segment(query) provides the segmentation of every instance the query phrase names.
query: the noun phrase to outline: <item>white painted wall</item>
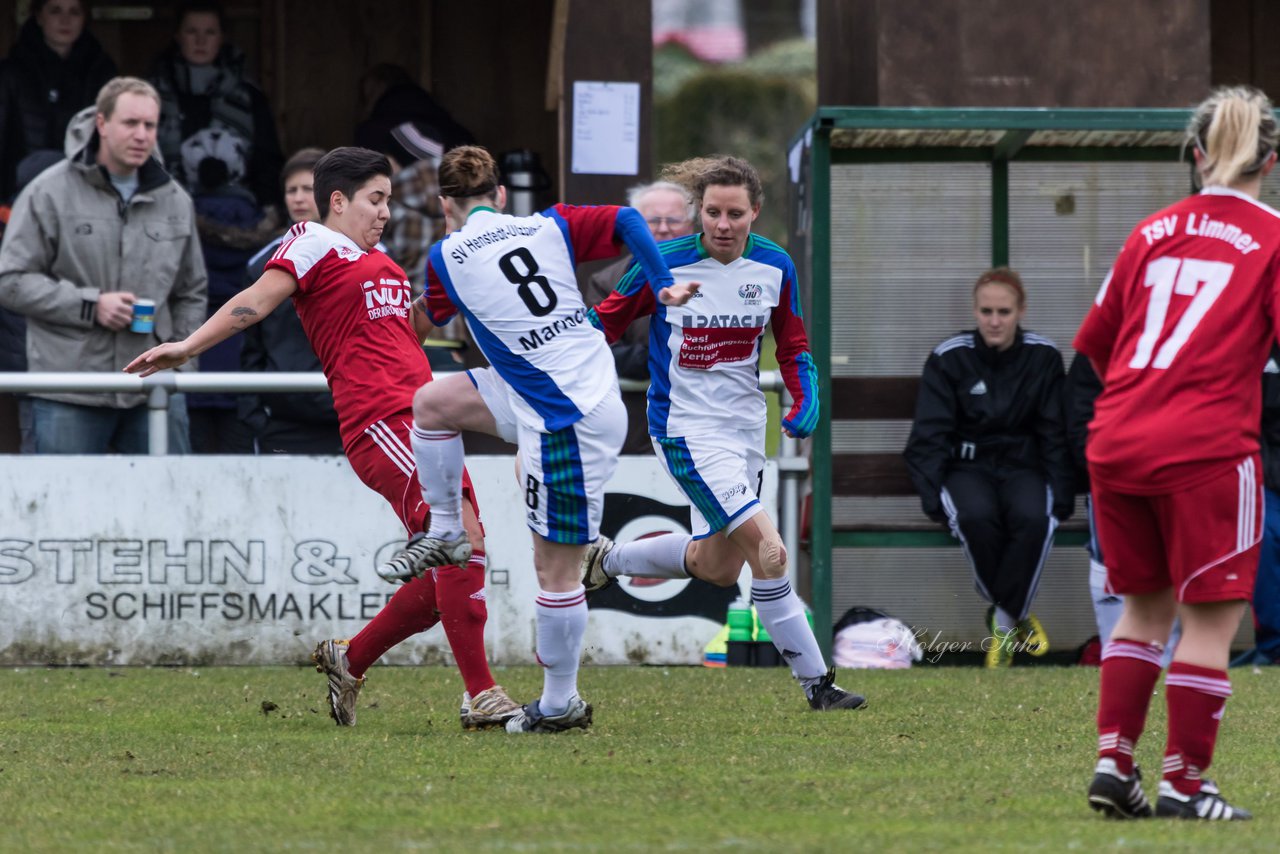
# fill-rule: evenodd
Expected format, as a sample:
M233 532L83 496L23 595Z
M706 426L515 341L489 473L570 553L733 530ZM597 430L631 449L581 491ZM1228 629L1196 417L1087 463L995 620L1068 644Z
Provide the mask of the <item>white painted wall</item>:
M90 663L133 664L178 663L262 664L303 662L320 638L353 636L395 590L377 577L373 568L404 541L399 523L383 499L360 483L343 458L273 457L1 457L0 534L0 664ZM594 600L584 658L594 663L690 664L700 662L702 647L719 629L719 621L689 614L690 609L715 612L733 592L688 588L688 582L629 585ZM489 555L487 644L494 664L533 663L535 582L530 535L523 522L523 491L515 484L511 457L476 457L468 463L481 503ZM654 458L623 458L610 487L614 531L624 540L679 527L688 520L683 499ZM437 627L388 653L389 664L451 661L442 631ZM776 515L776 469L771 462L765 477L764 505ZM647 499L671 506L671 510L631 507Z

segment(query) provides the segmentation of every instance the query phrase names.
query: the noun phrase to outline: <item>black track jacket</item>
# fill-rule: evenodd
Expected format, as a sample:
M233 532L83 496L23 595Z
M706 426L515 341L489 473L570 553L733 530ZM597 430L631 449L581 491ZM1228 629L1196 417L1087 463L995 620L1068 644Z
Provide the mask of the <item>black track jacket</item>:
M1063 368L1060 353L1050 339L1019 328L1013 346L1002 352L986 346L977 330L960 333L940 343L929 356L922 373L914 423L903 454L926 516L941 518L940 490L949 469L958 465L982 469L1033 468L1041 471L1054 492L1053 514L1062 521L1070 517L1074 503L1072 471L1067 444L1062 399Z

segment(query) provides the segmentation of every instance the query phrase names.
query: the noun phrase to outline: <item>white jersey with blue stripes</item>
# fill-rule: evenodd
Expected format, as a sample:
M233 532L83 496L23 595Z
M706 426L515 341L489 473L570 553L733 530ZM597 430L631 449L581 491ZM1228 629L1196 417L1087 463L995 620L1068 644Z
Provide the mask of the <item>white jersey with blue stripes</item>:
M693 299L681 307L659 305L651 333L650 367L653 386L650 395L650 433L659 437L715 434L729 425L738 430L762 429L766 421L766 403L759 384L759 360L761 343L772 314L779 305L785 270L771 258L762 260L745 255L726 265L697 251L700 244L690 241L690 248L682 253L673 252L666 257L676 282L699 281L702 286Z
M586 320L586 309L576 281L575 252L569 222L556 207L528 217L515 217L480 208L472 213L463 227L432 247L429 265L428 296L437 283L454 307L462 311L472 335L495 370L519 396L513 405L522 424L549 433L574 423L592 410L617 384L613 358L603 334ZM603 209L564 209L568 216L609 217L608 234L612 234L613 214ZM432 320L440 323L441 312L431 309Z

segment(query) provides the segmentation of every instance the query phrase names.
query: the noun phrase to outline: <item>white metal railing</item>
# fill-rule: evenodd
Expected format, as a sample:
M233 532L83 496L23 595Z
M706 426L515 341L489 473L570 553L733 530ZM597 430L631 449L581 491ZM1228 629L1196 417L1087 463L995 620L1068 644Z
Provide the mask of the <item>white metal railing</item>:
M169 395L198 392L241 393L320 392L328 390L327 380L321 373L193 372L163 371L145 378L123 373L37 372L27 373L0 373L0 393L49 393L60 392L141 393L147 395L149 410L149 453L156 456L166 454L168 429L167 412ZM783 435L780 442L777 461L779 470L779 530L791 558L789 564L793 572L799 554L800 526L800 484L809 472L808 459L800 454L799 441ZM761 371L760 386L765 392L778 392L784 413L792 403L778 371ZM622 391L645 391L649 383L639 380L620 380Z

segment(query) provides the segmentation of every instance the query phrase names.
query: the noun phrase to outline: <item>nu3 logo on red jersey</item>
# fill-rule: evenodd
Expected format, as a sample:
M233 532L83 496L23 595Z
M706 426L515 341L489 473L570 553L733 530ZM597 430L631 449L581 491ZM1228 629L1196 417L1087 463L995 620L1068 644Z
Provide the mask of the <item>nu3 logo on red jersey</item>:
M365 304L370 319L376 319L391 315L407 318L412 297L410 282L388 278L380 278L378 282L366 281L361 285L364 295Z

